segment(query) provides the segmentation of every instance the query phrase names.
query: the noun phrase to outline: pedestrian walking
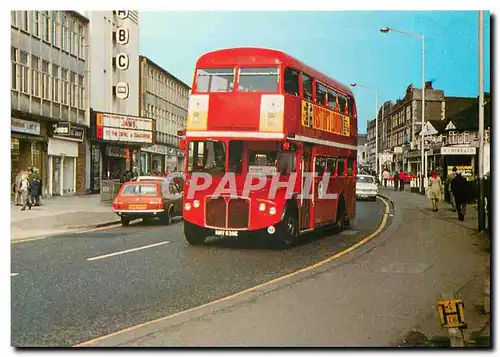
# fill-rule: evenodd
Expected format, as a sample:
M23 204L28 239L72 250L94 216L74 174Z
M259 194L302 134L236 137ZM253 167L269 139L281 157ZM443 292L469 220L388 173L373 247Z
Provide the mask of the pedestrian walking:
M382 176L384 183L384 187L387 187L387 180L389 179L390 175L388 171L386 170L388 169L384 169L383 174L382 172Z
M39 195L41 183L38 175L36 173L30 183L30 202L32 206L35 206L37 202L37 198Z
M399 189L400 191L404 191L404 186L405 174L402 169L401 169L398 176L399 180Z
M438 209L438 204L444 192L442 182L436 170L432 171L431 176L429 180L429 187L428 196L431 201L432 205L433 211L436 212L440 209Z
M21 195L22 205L21 211L24 211L26 208L27 205L31 211L31 205L29 193L30 185L29 179L27 177L23 177L20 184L20 189Z
M399 174L396 169L393 175L394 189L394 191L398 191L399 183Z
M456 167L452 168L456 174L456 175L451 182L451 187L455 200L456 208L459 220L464 221L466 210L466 203L469 196L469 187L467 179L462 176L460 172L457 171Z
M453 167L452 173L448 176L445 182L446 183L445 187L446 186L450 199L450 204L451 202L453 212L456 212L456 205L455 198L451 189L451 182L456 176L457 168L455 167Z

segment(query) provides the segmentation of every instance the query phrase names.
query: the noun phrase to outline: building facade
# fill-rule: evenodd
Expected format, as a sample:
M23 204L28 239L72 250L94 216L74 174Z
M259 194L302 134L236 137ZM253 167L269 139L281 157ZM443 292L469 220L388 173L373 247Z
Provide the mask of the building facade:
M155 124L153 119L141 117L139 109L139 11L115 10L113 11L91 11L86 13L90 21L90 54L91 58L90 69L91 76L90 87L90 127L91 151L89 163L89 179L91 192L102 192L104 186L116 181L122 180L129 175L139 171L140 163L140 148L155 144Z
M89 55L87 45L89 20L78 12L70 11L11 11L11 180L19 172L34 168L39 174L42 180L42 192L44 196L81 194L85 192L85 166L88 150L86 139L89 123L89 108L88 104L89 88Z
M357 153L357 164L358 172L362 172L366 171L371 168L371 167L368 160L368 145L367 134L358 134Z
M434 89L431 82L427 82L425 90L426 109L424 131L425 135L424 160L428 174L433 169L438 168L443 171L451 169L453 164L464 168L465 172L472 178L477 171L477 127L478 99L466 97L446 97L442 90ZM409 85L406 90L405 96L395 102L389 101L385 102L378 112L378 146L379 172L386 169L392 172L402 170L415 174L422 172L421 155L421 121L422 115L421 108L422 90ZM375 151L375 120L370 120L367 125L368 131L368 146ZM375 157L369 155L369 160L374 167ZM489 111L485 115L487 127L489 124ZM489 141L489 129L486 135ZM484 170L489 171L489 166ZM489 155L488 149L485 155Z
M156 123L155 140L156 144L141 149L141 165L140 169L142 173L161 172L177 169L181 170L184 165L184 153L179 150L179 142L178 131L185 128L187 116L188 102L190 87L146 57L140 55L139 60L140 71L139 88L139 101L140 115L145 117L154 118Z

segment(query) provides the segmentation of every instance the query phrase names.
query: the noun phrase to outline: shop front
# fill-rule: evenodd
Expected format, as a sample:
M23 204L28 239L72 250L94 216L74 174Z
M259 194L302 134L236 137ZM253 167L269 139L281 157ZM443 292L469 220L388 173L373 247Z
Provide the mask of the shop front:
M101 191L103 184L108 181L115 181L119 182L136 173L139 174L144 167L144 157L140 151L144 146L154 144L154 129L155 125L153 119L114 114L91 112L91 131L92 135L91 156L91 190L96 193Z
M74 195L77 191L77 179L78 175L77 168L79 155L85 159L85 152L80 152L79 148L79 144L83 142L84 138L85 129L73 126L68 122L52 123L52 135L48 142L48 165L49 169L48 182L48 192L49 196L55 196Z
M165 173L166 166L165 165L165 158L168 153L169 148L166 145L155 144L141 149L141 155L144 154L147 158L147 164L143 166L143 173L146 175L155 174L161 174Z
M447 175L451 174L453 167L457 167L457 171L461 172L464 177L471 181L474 180L477 171L476 164L476 147L472 146L456 145L446 146L441 147L441 152L440 152L443 157L444 165L446 169Z
M31 168L35 169L43 180L45 173L46 131L46 124L37 122L15 118L11 118L11 182L13 182L17 174L21 171L27 171Z

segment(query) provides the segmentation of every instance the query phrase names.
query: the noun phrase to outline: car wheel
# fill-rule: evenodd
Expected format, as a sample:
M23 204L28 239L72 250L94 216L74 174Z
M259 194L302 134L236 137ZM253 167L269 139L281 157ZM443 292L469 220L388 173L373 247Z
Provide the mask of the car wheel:
M129 226L130 220L131 219L122 216L121 219L121 223L123 227L125 227Z
M184 234L187 242L191 245L200 245L205 243L205 239L206 237L202 229L188 222L184 221Z
M162 218L163 223L166 225L170 225L172 222L172 209L167 210Z

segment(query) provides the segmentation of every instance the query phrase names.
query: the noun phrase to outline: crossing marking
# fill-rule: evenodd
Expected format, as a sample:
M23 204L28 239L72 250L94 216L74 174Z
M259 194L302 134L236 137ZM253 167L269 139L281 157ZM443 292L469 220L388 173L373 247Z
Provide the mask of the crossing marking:
M114 256L119 255L125 254L131 252L145 249L170 243L169 241L164 241L162 242L148 245L117 252L107 254L99 256L88 258L87 261L92 261Z

